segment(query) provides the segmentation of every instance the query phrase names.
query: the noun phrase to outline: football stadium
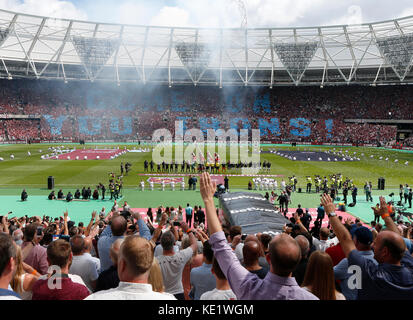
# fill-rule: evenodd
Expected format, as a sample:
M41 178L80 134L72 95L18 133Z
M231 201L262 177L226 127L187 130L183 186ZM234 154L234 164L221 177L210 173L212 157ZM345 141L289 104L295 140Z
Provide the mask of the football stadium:
M413 168L413 16L369 23L327 26L256 28L207 28L117 24L53 18L0 9L0 243L2 278L9 279L10 285L0 289L0 298L32 300L129 300L317 300L412 299L413 295L413 217L412 200ZM347 285L349 265L361 265L363 287ZM50 267L59 267L63 289L49 287ZM388 266L397 265L399 274ZM271 277L284 280L275 284Z

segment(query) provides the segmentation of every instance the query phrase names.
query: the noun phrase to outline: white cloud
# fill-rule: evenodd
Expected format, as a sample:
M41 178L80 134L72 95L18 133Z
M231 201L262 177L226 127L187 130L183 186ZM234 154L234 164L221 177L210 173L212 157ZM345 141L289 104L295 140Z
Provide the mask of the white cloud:
M185 27L190 26L189 19L190 13L186 10L178 7L174 7L164 6L156 16L152 18L149 24L151 25L164 26L168 26L175 27L173 26Z
M69 1L51 0L26 0L22 1L18 0L0 0L0 8L17 12L26 13L36 15L48 16L58 18L66 18L83 20L87 20L88 17L86 13L76 7L73 3Z
M90 19L94 21L146 25L216 27L239 27L243 19L237 3L243 1L247 10L248 27L274 27L313 26L335 24L355 24L385 20L413 14L412 0L399 0L395 1L381 0L271 0L129 0L67 0L0 0L0 8L27 13L64 18L72 18L80 20Z

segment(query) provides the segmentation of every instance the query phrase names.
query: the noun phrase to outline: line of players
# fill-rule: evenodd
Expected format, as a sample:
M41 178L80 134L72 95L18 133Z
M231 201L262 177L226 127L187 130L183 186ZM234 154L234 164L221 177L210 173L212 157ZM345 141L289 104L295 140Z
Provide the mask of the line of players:
M356 198L358 190L353 181L347 177L344 179L341 173L322 177L319 175L315 175L314 178L315 193L320 193L320 192L329 194L334 200L340 191L338 190L342 190L344 204L347 204L347 197L350 191L354 202L352 203L356 203ZM278 183L275 179L259 178L254 178L253 180L255 190L265 190L270 191L278 190ZM280 185L280 190L285 191L287 187L291 187L292 192L297 191L298 178L294 175L292 177L288 177L290 183L287 183L283 178ZM312 193L313 179L311 176L306 176L306 193Z
M180 173L200 173L206 171L212 173L226 172L230 172L241 173L241 170L245 168L258 168L265 172L270 172L271 168L271 162L266 161L258 163L248 162L250 163L244 162L232 163L228 161L222 164L217 161L214 163L199 163L193 162L192 164L188 161L184 161L180 164L173 161L170 163L163 162L159 164L157 164L151 160L149 163L146 159L144 162L144 172L155 172L155 165L156 167L156 173L178 173L180 167Z

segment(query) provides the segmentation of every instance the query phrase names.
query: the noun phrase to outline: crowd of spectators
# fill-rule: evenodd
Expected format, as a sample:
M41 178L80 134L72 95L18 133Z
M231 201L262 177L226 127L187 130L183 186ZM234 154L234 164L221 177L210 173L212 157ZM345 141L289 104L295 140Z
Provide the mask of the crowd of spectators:
M229 226L220 217L214 203L215 184L207 173L202 173L200 189L204 205L207 227L203 223L190 228L184 220L182 209L158 208L156 228L151 214L146 221L138 212L115 206L108 212L93 212L89 224L71 221L67 211L60 217L30 217L15 218L1 217L0 234L0 299L51 300L176 300L318 300L413 299L413 287L412 226L399 227L393 222L384 198L380 197L380 205L374 208L374 214L384 221L385 228L379 223L373 223L371 228L364 227L358 220L347 219L344 223L337 215L334 203L327 194L322 195L321 204L329 218L328 227L314 226L311 230L302 221L304 213L296 211L290 219L295 225L284 227L283 233L272 236L266 233L243 235L241 226ZM356 273L348 273L350 266Z
M151 139L154 129L165 128L173 132L176 120L184 120L186 128L201 128L199 118L214 118L221 129L229 129L231 122L234 118L248 119L250 128L258 128L259 119L270 121L274 118L279 119L279 130L265 130L261 140L282 141L357 142L372 143L381 142L386 143L396 139L396 126L345 123L344 119L412 119L411 106L411 89L407 86L395 86L378 88L357 86L320 88L316 87L283 87L271 90L267 88L226 88L186 87L168 88L164 86L153 86L139 87L127 84L120 87L109 84L83 83L74 82L66 84L58 82L23 80L1 80L0 99L0 114L31 115L40 118L40 130L14 130L14 139L23 139L29 132L35 138L46 140L73 137L89 140L105 139ZM310 121L311 135L304 137L291 134L295 127L289 123L291 118L303 118ZM114 118L123 118L132 119L132 133L124 135L112 131L110 121ZM86 134L79 127L79 117L88 117L88 122L99 122L101 128L98 133ZM53 131L45 116L55 118L66 116L62 124L61 132L57 134ZM325 123L325 119L335 119L333 124L329 130ZM32 120L31 128L37 125L38 120ZM120 120L120 130L124 129L125 124ZM20 122L14 126L23 127L24 123ZM243 121L239 121L239 128L243 127ZM87 123L89 128L93 123Z

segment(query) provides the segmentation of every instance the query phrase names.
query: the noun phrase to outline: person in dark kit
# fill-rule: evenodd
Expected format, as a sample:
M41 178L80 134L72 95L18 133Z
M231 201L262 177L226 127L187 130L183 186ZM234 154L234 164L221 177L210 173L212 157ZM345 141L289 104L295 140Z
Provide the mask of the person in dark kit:
M413 193L412 188L409 188L408 200L409 204L409 208L412 208L412 201Z
M151 159L150 164L149 162L151 172L153 172L154 168L154 163Z
M353 203L356 204L357 202L357 194L358 190L356 186L354 186L352 192Z
M75 200L76 199L80 199L81 194L79 190L80 189L77 189L74 195Z
M64 199L64 195L61 189L58 191L58 195L57 198L60 199Z
M248 190L252 190L252 185L251 181L249 181L248 186Z
M82 194L82 199L85 200L87 199L87 192L85 187L82 188L81 196Z
M288 199L285 193L286 192L282 192L278 198L280 209L280 210L284 215L286 218L286 213L288 212L288 208L286 211L286 207L288 207Z
M99 193L97 189L95 189L93 193L93 200L98 200L99 198Z
M345 199L343 199L345 204L347 205L347 204L348 188L346 184L343 189L343 198Z
M179 172L178 171L178 163L175 163L175 173Z
M28 195L25 189L24 188L21 194L21 201L26 201L28 197Z
M152 223L153 223L153 213L151 208L148 208L147 215Z
M189 176L188 182L189 188L190 191L192 188L193 181L192 176Z
M229 180L227 176L225 176L224 180L224 184L226 192L228 192L229 188Z
M51 200L52 200L56 199L55 192L54 190L49 194L48 199Z
M105 198L105 193L106 189L104 185L100 183L100 189L102 193L102 200L106 199Z
M334 200L336 197L336 189L335 188L331 188L330 195L330 197Z
M181 165L181 172L184 172L185 170L185 161L183 161Z
M121 162L120 168L121 172L121 176L122 174L123 176L124 170L123 162Z
M164 161L162 163L162 172L165 172L165 167L166 165Z
M130 170L131 165L132 166L128 161L125 165L126 174L127 176Z
M201 206L200 205L196 213L196 218L199 224L205 224L205 215L204 211L203 211Z
M66 201L69 202L73 200L73 196L71 192L69 191L66 197Z
M192 185L193 189L191 190L196 190L196 187L197 179L198 178L194 177L192 179Z
M148 162L146 159L144 162L144 171L147 172L148 172Z
M92 193L90 187L88 187L87 191L86 189L87 194L87 198L88 200L91 199Z
M160 164L157 164L157 172L159 173L161 171Z

